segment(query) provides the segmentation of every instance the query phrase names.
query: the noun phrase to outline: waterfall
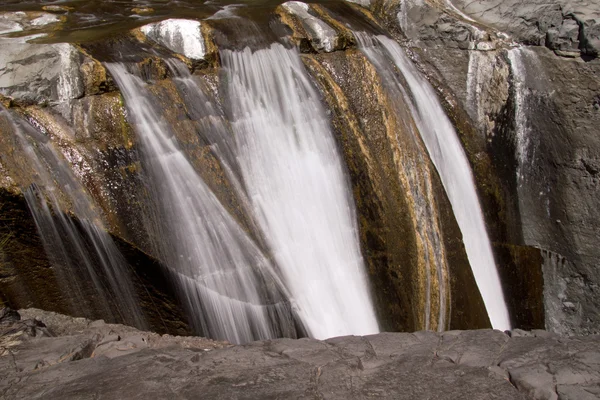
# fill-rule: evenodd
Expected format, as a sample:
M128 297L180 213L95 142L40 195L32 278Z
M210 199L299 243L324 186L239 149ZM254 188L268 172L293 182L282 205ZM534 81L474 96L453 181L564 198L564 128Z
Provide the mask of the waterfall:
M397 67L402 73L407 85L403 90L407 93L406 100L411 105L414 118L422 138L427 148L432 161L438 172L453 209L458 224L463 236L463 240L472 271L487 310L493 328L504 330L510 329L510 321L499 277L476 191L475 183L470 168L468 160L455 131L438 100L434 90L427 80L423 78L399 44L391 39L381 35L372 38L363 33L356 34L361 49L384 76L382 70ZM382 52L390 61L385 66L379 61Z
M55 150L47 137L28 124L12 118L7 110L0 112L11 121L13 129L19 143L24 150L37 176L37 182L24 190L24 195L43 243L46 252L53 266L59 282L65 293L73 293L77 303L70 304L75 314L82 309L92 314L99 312L101 317L108 318L114 315L120 316L120 321L143 329L147 327L131 282L129 266L106 231L86 191L73 174L67 163ZM62 193L71 207L77 223L63 212L60 199ZM90 299L83 294L86 289L81 283L87 281L92 284L98 297Z
M295 336L295 329L289 304L285 299L285 288L277 279L270 262L223 206L195 170L180 148L173 133L164 120L160 118L160 110L155 107L151 95L140 78L128 72L124 64L110 63L107 67L120 88L128 110L130 119L141 140L143 166L148 175L149 191L156 205L156 214L152 216L158 226L152 234L158 239L157 251L171 272L178 286L195 328L210 337L240 343L283 336Z
M296 51L273 43L269 48L253 51L248 48L242 51L220 51L227 84L227 97L234 136L234 149L243 185L252 210L252 214L276 260L279 273L297 307L299 315L312 337L321 338L351 334L364 335L378 332L378 326L368 289L365 268L360 249L355 209L343 165L324 110Z

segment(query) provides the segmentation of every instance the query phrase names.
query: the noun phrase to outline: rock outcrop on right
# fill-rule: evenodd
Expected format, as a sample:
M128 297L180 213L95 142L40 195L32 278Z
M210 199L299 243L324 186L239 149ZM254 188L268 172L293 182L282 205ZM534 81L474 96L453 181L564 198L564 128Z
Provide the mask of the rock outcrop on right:
M579 55L590 58L598 57L600 50L600 3L587 0L582 1L562 0L554 1L534 0L530 1L516 0L454 0L454 4L471 18L507 33L523 44L545 46L562 55Z
M410 48L421 67L437 86L441 97L447 101L446 108L457 126L477 178L493 241L512 259L541 258L544 293L545 324L547 329L563 334L588 334L600 332L600 247L600 211L600 63L598 56L600 45L600 3L589 1L454 0L450 2L434 0L377 1L370 7L374 14ZM535 270L535 262L517 268ZM468 115L461 114L460 108L466 110Z

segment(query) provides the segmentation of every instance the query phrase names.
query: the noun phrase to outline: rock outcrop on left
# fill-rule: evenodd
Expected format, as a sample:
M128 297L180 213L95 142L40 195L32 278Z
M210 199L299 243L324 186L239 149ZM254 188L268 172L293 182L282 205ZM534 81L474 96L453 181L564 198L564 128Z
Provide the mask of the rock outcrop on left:
M398 111L391 94L385 92L375 69L354 47L356 42L349 28L335 18L336 14L319 5L289 2L275 9L273 16L284 29L278 30L280 40L298 46L308 71L314 76L326 97L327 105L350 170L354 197L359 206L360 236L383 326L391 330L440 329L490 326L480 296L474 292L469 301L457 289L475 286L464 252L456 224L442 187L423 147L412 135L413 124L409 113L404 110L401 118L389 117ZM262 239L244 205L233 190L229 177L214 152L214 147L199 135L220 117L215 114L200 115L186 105L185 91L181 91L166 60L176 60L194 73L193 77L219 109L229 107L222 102L226 82L221 82L215 43L238 28L239 18L202 21L171 19L98 40L86 41L78 45L64 44L75 53L77 80L64 81L82 89L65 100L17 98L10 90L3 91L11 116L42 131L60 152L100 212L103 224L134 262L136 286L146 308L165 310L153 317L152 329L180 333L185 325L177 302L170 297L177 291L170 290L156 245L160 238L150 232L156 221L147 187L147 177L141 163L139 140L115 84L102 63L125 61L138 67L163 118L168 123L192 164L226 208L260 245ZM119 322L106 315L88 314L67 294L62 298L38 285L35 277L43 275L53 280L52 262L38 260L31 266L32 257L18 257L20 249L32 247L30 237L35 237L35 226L31 220L27 235L14 235L4 257L8 273L3 297L11 304L40 307ZM2 155L2 167L5 172L7 204L16 204L26 219L27 208L19 194L36 181L36 174L26 162L27 156L16 140L9 122L5 121L0 140L10 151ZM37 239L35 253L43 260L41 244ZM76 217L66 200L62 211ZM357 10L348 9L359 22L363 17ZM366 77L358 85L355 74ZM255 43L262 45L262 31ZM366 104L363 99L372 97L373 103ZM230 121L222 120L225 132ZM7 235L14 228L5 224ZM160 318L170 322L161 327ZM372 94L372 84L379 89Z
M0 313L0 397L7 399L44 397L49 398L74 399L98 397L106 399L175 397L183 399L203 397L214 399L300 398L311 399L381 398L386 399L530 399L591 400L600 397L600 336L563 338L543 331L514 331L507 333L492 330L400 333L383 333L364 337L352 336L333 338L324 341L280 339L233 346L200 338L175 337L139 331L129 327L70 317L34 309L22 310L18 313L4 309Z

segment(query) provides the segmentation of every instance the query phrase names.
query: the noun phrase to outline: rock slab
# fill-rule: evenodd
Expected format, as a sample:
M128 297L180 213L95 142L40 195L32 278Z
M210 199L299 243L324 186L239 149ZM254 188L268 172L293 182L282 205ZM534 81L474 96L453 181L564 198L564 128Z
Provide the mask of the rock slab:
M64 399L100 398L104 399L143 398L278 399L348 399L377 398L412 399L596 399L600 394L600 336L564 338L544 331L514 331L507 333L492 330L400 333L384 333L363 337L347 336L320 341L311 339L282 339L250 343L242 346L233 346L200 338L161 336L120 325L113 325L31 309L17 313L4 311L0 315L0 397L7 399L59 398Z

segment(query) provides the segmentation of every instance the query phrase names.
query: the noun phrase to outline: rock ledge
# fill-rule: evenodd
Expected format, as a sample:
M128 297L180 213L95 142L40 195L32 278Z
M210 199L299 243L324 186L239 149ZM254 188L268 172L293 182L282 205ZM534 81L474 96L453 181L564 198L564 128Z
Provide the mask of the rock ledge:
M400 333L384 333L363 337L347 336L322 341L310 339L281 339L234 346L201 338L162 336L128 327L32 309L16 312L4 308L0 313L0 397L8 399L25 398L99 398L106 399L135 398L198 398L223 399L313 399L387 398L402 399L596 399L600 394L600 336L562 337L543 331L528 332L517 330L506 333L492 330Z

